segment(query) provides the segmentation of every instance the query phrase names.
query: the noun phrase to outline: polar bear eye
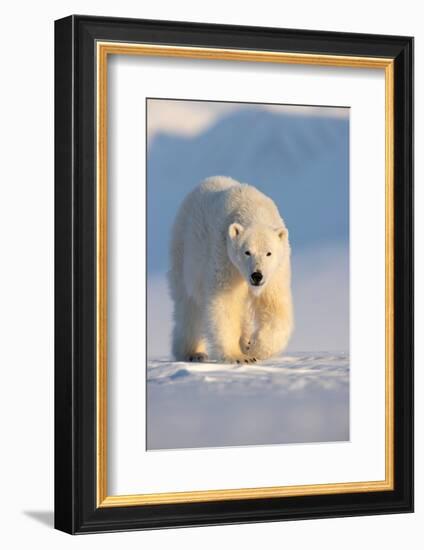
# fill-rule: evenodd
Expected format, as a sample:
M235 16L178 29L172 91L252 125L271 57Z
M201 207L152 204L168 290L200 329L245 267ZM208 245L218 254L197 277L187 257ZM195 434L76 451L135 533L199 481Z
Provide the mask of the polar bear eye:
M265 255L270 256L271 256L271 252L269 252Z
M246 250L248 251L245 251L245 255L250 256L250 251Z

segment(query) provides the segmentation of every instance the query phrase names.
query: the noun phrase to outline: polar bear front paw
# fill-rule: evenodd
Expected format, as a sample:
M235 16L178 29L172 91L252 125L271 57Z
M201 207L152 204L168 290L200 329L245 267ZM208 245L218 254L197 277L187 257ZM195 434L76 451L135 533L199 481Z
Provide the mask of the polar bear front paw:
M247 356L247 361L245 357L243 362L245 362L253 363L257 362L258 356L255 352L253 344L251 338L241 338L240 341L240 347L243 353Z
M234 364L234 363L239 365L244 364L254 363L257 361L255 357L251 357L244 354L240 354L232 357L223 357L222 360L223 362L228 363Z
M241 336L243 337L240 338L240 348L243 354L247 355L251 355L250 354L251 341L250 338Z
M257 361L255 357L248 357L241 360L236 360L237 365L238 364L247 363L256 363Z
M188 361L191 362L207 362L208 360L208 356L206 353L200 352L199 352L191 354L188 358Z
M271 347L266 345L266 341L260 338L253 338L249 344L249 352L248 352L251 356L255 356L259 360L264 360L270 357L276 353Z

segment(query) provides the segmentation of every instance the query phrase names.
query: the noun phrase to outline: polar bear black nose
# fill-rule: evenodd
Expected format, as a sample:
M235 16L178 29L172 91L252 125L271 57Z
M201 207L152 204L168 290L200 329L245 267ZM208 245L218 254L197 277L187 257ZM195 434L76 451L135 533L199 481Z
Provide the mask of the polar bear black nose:
M251 274L251 279L254 285L259 285L263 277L262 273L258 271L255 272Z

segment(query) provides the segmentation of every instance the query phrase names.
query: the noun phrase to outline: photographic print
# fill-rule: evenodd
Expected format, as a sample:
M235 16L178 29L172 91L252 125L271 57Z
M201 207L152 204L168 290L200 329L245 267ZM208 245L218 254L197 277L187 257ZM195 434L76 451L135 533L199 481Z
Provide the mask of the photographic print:
M413 511L413 39L409 37L126 19L74 15L55 21L55 527L70 534L409 512Z
M349 108L148 98L146 102L147 140L147 450L349 441Z

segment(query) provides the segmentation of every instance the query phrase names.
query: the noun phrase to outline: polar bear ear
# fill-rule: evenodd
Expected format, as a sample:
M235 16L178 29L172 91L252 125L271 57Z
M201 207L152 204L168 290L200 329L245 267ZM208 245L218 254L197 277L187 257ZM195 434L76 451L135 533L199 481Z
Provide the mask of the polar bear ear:
M229 226L228 231L228 233L231 239L235 239L239 237L242 233L244 229L242 225L238 223L233 223Z
M276 231L277 235L280 240L283 240L284 237L288 236L288 232L286 228L284 227L280 227L276 229Z

